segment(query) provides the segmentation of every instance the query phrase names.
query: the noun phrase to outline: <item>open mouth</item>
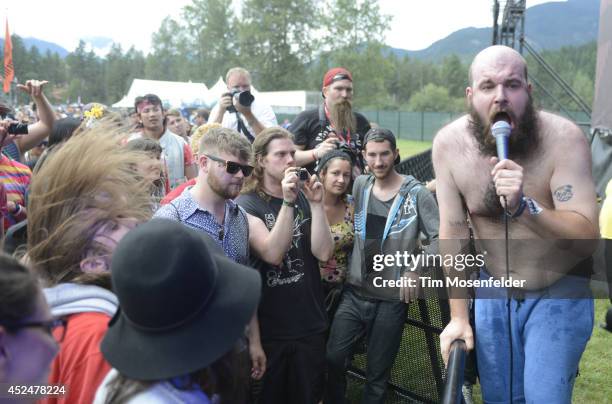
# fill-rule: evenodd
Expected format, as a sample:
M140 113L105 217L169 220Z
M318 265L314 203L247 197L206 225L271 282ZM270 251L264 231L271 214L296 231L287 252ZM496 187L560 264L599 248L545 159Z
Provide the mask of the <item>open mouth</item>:
M507 112L501 111L494 115L492 122L493 123L500 121L504 121L511 125L511 126L514 130L514 124L510 116Z

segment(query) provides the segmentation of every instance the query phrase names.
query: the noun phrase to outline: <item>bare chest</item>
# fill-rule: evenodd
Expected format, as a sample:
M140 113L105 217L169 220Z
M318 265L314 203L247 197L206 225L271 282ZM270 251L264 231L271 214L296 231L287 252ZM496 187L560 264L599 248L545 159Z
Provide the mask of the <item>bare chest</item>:
M483 157L479 156L465 156L454 164L452 173L467 210L472 217L476 216L494 219L499 218L503 213L503 209L496 191L491 172L493 168L489 157ZM552 201L550 189L550 181L552 174L552 165L544 159L535 156L527 161L517 161L523 168L523 193L534 198L546 206L552 206Z

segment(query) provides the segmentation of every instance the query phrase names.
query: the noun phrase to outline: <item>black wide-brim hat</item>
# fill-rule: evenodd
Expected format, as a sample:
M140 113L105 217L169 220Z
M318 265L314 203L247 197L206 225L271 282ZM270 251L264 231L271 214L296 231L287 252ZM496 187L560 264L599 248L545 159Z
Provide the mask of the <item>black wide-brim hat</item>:
M164 219L154 219L131 231L122 239L113 255L112 266L113 288L118 297L120 307L109 324L109 328L101 344L101 350L106 360L123 375L137 380L161 380L188 374L207 367L229 351L244 334L246 326L255 312L261 293L260 274L255 270L239 264L226 257L218 245L208 235L191 229L177 222Z

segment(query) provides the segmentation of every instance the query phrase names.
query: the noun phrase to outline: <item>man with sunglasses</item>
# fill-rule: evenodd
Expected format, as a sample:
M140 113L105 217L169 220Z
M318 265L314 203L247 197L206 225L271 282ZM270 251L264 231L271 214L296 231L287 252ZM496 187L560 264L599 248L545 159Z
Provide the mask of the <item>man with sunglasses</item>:
M293 215L288 208L278 218L279 225L269 232L263 222L249 215L232 200L238 196L246 177L250 175L254 168L247 163L251 157L251 146L247 139L236 131L226 128L213 128L200 140L198 165L199 173L194 186L186 188L180 196L162 207L156 212L155 216L178 221L190 227L208 234L221 246L228 257L241 264L249 264L249 247L266 262L273 263L281 261L290 244L293 227ZM251 376L257 380L263 376L266 366L266 357L261 346L257 316L254 315L249 328L249 351L252 362ZM293 191L287 190L288 195Z
M361 154L364 136L370 128L369 122L363 115L353 111L352 107L353 91L353 81L351 73L346 69L341 67L337 67L329 70L324 76L322 90L323 103L317 108L304 111L297 116L288 129L294 134L296 147L296 164L313 172L317 161L330 151L336 149L341 149L354 158L355 176L361 173L365 166Z

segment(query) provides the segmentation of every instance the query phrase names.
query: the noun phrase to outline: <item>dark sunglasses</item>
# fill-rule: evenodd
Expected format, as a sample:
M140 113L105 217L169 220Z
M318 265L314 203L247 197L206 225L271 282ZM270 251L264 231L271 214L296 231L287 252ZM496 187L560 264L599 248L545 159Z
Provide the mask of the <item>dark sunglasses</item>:
M13 324L7 324L3 326L8 330L13 331L25 328L43 328L49 335L53 335L57 342L62 342L65 336L67 327L67 320L64 318L56 318L51 320L45 321L41 321L25 322ZM53 333L56 329L59 330L55 336Z
M230 174L236 174L240 169L244 176L249 177L255 167L248 165L244 165L231 161L224 160L218 157L209 155L207 154L203 154L207 157L213 161L225 164L226 172Z

